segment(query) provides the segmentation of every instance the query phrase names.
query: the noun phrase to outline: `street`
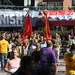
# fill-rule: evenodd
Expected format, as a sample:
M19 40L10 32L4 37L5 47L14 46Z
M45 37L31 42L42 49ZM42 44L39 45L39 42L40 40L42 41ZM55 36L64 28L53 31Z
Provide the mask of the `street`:
M59 60L57 68L58 68L58 74L56 75L65 75L65 63L63 59L63 58ZM6 72L4 72L0 71L0 75L6 75Z
M57 68L58 69L58 73L55 75L65 75L65 70L66 72L65 67L65 62L64 62L62 53L60 53L60 57ZM0 75L7 75L7 73L3 71L2 72L0 67ZM0 62L0 66L1 68L1 64Z
M58 72L58 74L56 75L65 75L65 72ZM0 72L0 75L6 75L8 74L4 73Z

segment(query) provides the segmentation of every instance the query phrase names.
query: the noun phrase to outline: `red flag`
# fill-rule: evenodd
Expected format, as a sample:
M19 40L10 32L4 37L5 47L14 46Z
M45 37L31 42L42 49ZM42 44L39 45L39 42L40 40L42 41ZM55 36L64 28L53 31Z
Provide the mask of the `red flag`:
M46 14L45 24L44 29L44 37L47 39L51 39L52 37L50 33L50 29L49 22Z
M30 18L30 15L28 13L25 23L24 21L24 26L23 31L21 35L22 38L24 43L25 43L26 37L27 36L31 34L32 32L32 26Z

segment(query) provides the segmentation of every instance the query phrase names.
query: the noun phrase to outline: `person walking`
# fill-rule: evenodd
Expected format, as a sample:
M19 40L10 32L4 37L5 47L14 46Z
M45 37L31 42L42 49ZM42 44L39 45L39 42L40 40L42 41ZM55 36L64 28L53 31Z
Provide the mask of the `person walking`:
M53 45L51 41L49 39L47 42L47 47L42 48L40 51L40 63L43 67L44 66L50 65L55 66L56 70L57 73L57 69L56 56L54 50L52 49Z
M35 75L35 64L34 59L36 59L32 56L24 56L21 58L21 62L20 65L21 65L16 72L13 73L13 75Z
M64 60L66 64L66 75L75 75L75 44L72 44L71 49L70 47L70 51L66 52L64 55Z
M4 69L4 70L10 74L11 75L20 67L20 61L19 54L19 50L16 48L14 48L12 52L12 53L11 57L7 59Z
M4 70L5 60L6 62L8 51L9 45L8 41L5 40L5 34L4 32L1 36L0 34L0 51L1 63L1 70Z
M59 59L60 49L62 45L60 35L57 33L56 33L52 40L55 42L56 46L54 49L56 53L57 61L58 62L60 58Z

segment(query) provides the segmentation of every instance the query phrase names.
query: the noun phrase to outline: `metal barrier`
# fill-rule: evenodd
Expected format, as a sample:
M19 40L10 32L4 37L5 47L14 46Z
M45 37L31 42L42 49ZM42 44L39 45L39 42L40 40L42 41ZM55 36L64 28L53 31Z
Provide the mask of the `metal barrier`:
M46 10L44 9L51 10L62 10L66 9L73 10L75 9L75 6L69 7L57 6L36 6L38 7L30 6L12 6L4 5L0 5L0 10L7 10L5 9L14 10Z
M33 6L8 6L0 5L0 10L4 10L8 9L13 10L37 10L37 8Z

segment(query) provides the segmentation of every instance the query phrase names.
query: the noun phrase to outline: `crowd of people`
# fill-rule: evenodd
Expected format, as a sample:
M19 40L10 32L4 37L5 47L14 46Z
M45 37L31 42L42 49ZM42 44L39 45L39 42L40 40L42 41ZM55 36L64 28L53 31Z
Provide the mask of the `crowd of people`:
M58 62L60 58L59 56L61 51L63 54L63 58L66 64L66 75L70 75L75 74L75 67L74 69L75 63L74 65L75 59L74 61L75 57L74 55L75 53L75 38L71 36L71 34L69 33L64 36L61 37L58 33L54 33L56 34L53 36L52 35L52 39L46 39L42 34L42 32L38 31L33 31L31 35L27 36L26 37L26 44L24 47L23 42L23 41L21 37L21 33L19 32L1 32L0 35L0 56L1 66L1 70L3 70L10 74L11 75L54 75L58 73L58 69L57 68Z

